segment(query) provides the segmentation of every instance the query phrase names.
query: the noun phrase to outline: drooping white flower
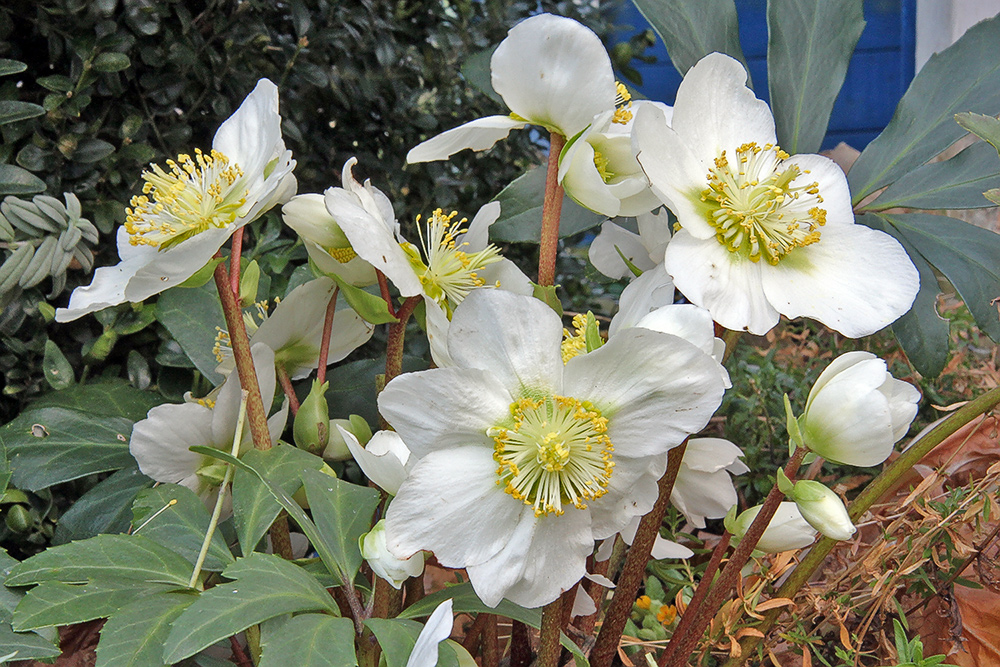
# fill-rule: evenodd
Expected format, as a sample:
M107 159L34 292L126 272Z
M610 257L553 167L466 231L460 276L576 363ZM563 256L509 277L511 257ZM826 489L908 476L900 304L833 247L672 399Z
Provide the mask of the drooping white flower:
M438 605L432 613L417 638L405 667L435 667L438 663L438 645L450 636L453 624L452 600L448 599Z
M739 447L725 439L717 438L692 438L688 442L671 495L671 503L680 510L695 527L704 528L706 518L716 519L725 517L731 508L737 504L738 498L731 476L745 473L750 469L739 459L743 454Z
M636 215L638 234L633 233L610 221L603 223L600 232L590 245L588 256L593 266L603 274L613 279L621 279L627 276L632 276L632 271L622 256L641 272L646 272L663 263L664 252L671 236L669 216L663 209L659 211Z
M805 412L798 420L804 443L812 451L829 461L858 466L872 466L880 464L891 454L894 444L904 436L917 413L920 393L912 384L893 378L887 371L885 361L868 352L856 351L840 355L821 373L808 396Z
M362 446L354 434L338 426L337 430L346 443L348 448L361 469L370 480L391 495L395 496L415 461L411 460L410 451L395 431L380 431L374 434L366 446Z
M259 322L250 314L245 314L244 318L250 337L250 344L263 343L272 349L278 366L283 367L292 379L304 378L317 368L327 306L337 284L330 278L322 277L298 286L270 312L264 305L258 307ZM337 303L328 353L328 363L333 363L344 358L371 338L374 328L351 309ZM214 351L219 362L218 372L228 374L236 367L227 333L220 330Z
M329 275L336 275L352 285L364 287L376 283L376 275L373 267L356 253L337 223L327 210L323 194L310 193L297 195L282 206L282 217L285 224L296 232L301 238L310 258L319 270Z
M806 547L813 543L816 537L816 530L805 520L794 502L781 502L755 548L759 551L767 553L777 553ZM758 505L744 511L736 518L734 510L726 519L726 528L737 540L743 537L759 513L762 506Z
M211 457L190 451L191 446L207 446L230 453L236 432L241 400L241 385L237 373L231 373L214 400L161 405L151 409L146 418L134 424L129 443L130 452L137 462L142 473L159 482L182 484L191 489L207 500L222 481L226 464ZM275 389L274 352L264 344L256 343L251 350L259 385L265 405L269 405ZM287 416L287 405L267 420L272 442L276 442L284 428ZM252 445L249 425L245 425L240 450Z
M509 116L498 115L477 119L429 139L409 151L406 162L412 163L442 160L466 148L478 151L486 150L508 135L511 130L535 124L569 138L587 128L598 114L614 111L618 93L610 59L599 37L589 29L574 20L548 14L539 14L514 25L491 57L491 84L512 112Z
M421 550L431 550L446 567L465 567L478 596L493 607L504 597L530 608L550 602L582 577L595 541L620 532L633 517L649 512L657 495L657 481L665 469L667 451L704 426L720 402L723 388L716 361L693 345L674 336L637 328L622 332L599 349L562 361L563 326L558 316L541 301L499 290L476 290L457 307L448 335L449 354L455 366L401 375L390 382L379 398L380 412L395 429L417 460L386 513L388 549L401 559Z
M619 299L619 309L609 325L609 336L614 336L620 330L634 327L651 313L674 302L675 292L673 282L661 263L646 271L629 283L623 291Z
M919 287L918 273L904 250L891 236L855 223L846 178L835 162L817 155L788 155L777 146L773 118L768 108L745 84L747 74L740 63L724 54L709 54L688 71L678 91L669 127L656 107L644 107L637 112L633 134L637 156L654 190L674 212L681 227L665 250L665 264L677 287L690 301L709 310L717 322L730 329L764 334L778 322L779 316L813 318L850 337L866 336L890 324L909 309Z
M391 554L386 547L385 522L383 518L377 522L370 531L359 538L359 543L361 554L372 569L375 574L389 583L398 590L407 579L420 575L423 571L425 557L422 551L407 559L400 559Z
M96 269L91 285L74 289L68 308L57 309L56 321L67 322L92 312L128 301L135 303L182 283L204 266L237 229L253 221L273 206L290 198L295 190L291 152L286 150L281 135L277 87L267 79L261 79L236 112L219 127L208 154L196 149L194 157L183 154L167 162L167 171L156 164L143 173L143 193L133 197L124 225L118 229L117 242L120 264Z

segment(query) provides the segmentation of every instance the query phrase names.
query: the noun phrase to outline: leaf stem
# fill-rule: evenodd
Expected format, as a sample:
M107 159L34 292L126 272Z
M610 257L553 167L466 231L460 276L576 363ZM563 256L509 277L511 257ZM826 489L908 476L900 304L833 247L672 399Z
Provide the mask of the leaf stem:
M553 131L550 135L550 145L546 176L546 182L543 206L539 253L538 284L542 286L554 285L559 235L559 227L563 195L563 189L558 181L559 156L567 140L560 134Z
M214 535L221 514L227 487L233 476L234 468L226 463L226 468L222 482L219 487L213 512L189 582L189 588L194 588L198 580ZM233 443L231 449L231 456L238 456L246 420L247 408L247 392L243 389Z

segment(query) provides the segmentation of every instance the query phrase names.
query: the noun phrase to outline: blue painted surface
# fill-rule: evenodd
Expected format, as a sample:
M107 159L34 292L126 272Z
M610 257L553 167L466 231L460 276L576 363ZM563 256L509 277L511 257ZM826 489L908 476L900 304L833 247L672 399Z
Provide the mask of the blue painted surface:
M834 106L827 135L821 147L830 149L843 141L859 149L863 148L882 131L891 119L896 106L914 76L915 0L864 0L864 13L867 24L861 36L847 72L846 79ZM740 35L743 49L757 95L768 101L766 62L767 41L766 0L736 0L740 23ZM643 85L637 88L647 98L673 103L681 77L670 62L664 46L657 39L657 45L646 52L658 58L656 64L632 63L643 78ZM623 31L623 39L648 28L648 24L629 1L619 22L625 27L632 27Z

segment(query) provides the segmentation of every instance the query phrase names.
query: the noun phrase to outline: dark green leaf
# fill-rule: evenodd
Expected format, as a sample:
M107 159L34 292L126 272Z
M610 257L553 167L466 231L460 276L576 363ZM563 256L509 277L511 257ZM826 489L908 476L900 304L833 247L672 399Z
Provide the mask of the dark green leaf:
M33 491L90 474L120 469L134 462L127 448L133 422L127 419L108 417L95 417L79 411L54 407L28 410L6 425L0 431L8 450L15 486Z
M43 181L26 170L15 165L5 164L0 164L0 195L18 195L39 193L44 191L46 187Z
M995 341L1000 341L1000 321L994 301L1000 294L1000 235L947 216L918 213L905 214L879 214L890 224L930 263L950 281L973 315L979 328Z
M812 0L769 0L767 4L768 39L768 82L778 142L790 154L818 152L826 131L833 105L844 81L851 56L865 25L861 0L845 0L838 2L816 2Z
M202 374L206 376L213 384L220 384L225 377L215 371L218 363L212 351L214 345L217 328L226 328L225 320L214 282L208 282L197 288L191 289L173 289L161 294L156 305L157 318L167 329Z
M953 120L954 113L961 111L993 113L1000 107L1000 60L981 57L1000 43L1000 16L973 25L954 45L932 57L914 79L898 105L893 119L883 132L869 144L852 167L848 175L854 204L943 151L966 131Z
M373 631L385 656L387 667L404 667L407 663L408 659L422 628L421 624L415 621L396 618L392 619L381 619L373 618L365 621L365 625ZM458 667L458 661L454 649L443 640L438 646L438 660L435 667Z
M97 649L97 667L149 667L162 665L163 645L170 632L174 620L191 604L198 599L193 593L171 592L144 597L128 605L112 616L101 630L101 637Z
M959 209L988 207L993 205L982 193L988 189L1000 186L1000 161L994 148L987 143L981 142L967 148L948 160L928 163L903 175L886 190L870 208L880 210L900 207L926 209Z
M328 274L338 284L340 291L349 305L355 310L360 317L373 324L393 323L399 321L390 314L386 303L382 298L345 282L342 278L334 274Z
M139 598L152 594L176 589L177 585L161 584L145 584L131 580L102 580L81 585L69 584L56 581L44 582L30 590L18 606L14 615L14 629L20 631L74 624L109 616Z
M346 418L352 414L360 415L369 423L377 423L378 417L376 409L376 376L385 372L385 357L374 359L364 359L343 364L331 369L327 375L330 385L326 398L332 418ZM403 372L410 372L427 369L427 362L415 356L403 355Z
M73 153L72 157L75 162L87 164L97 162L112 154L115 150L114 146L106 141L94 138L87 138L79 142L76 149Z
M516 179L501 191L495 198L501 205L501 216L490 228L490 236L492 240L502 242L518 242L539 243L545 186L546 172L545 167L536 167ZM608 218L583 208L567 197L564 197L561 212L559 237L564 237L573 235L599 225Z
M16 122L44 115L45 109L39 105L25 102L10 100L0 101L0 125Z
M15 60L2 58L4 59L0 59L0 76L6 76L19 73L25 71L27 67L25 63Z
M23 597L23 593L0 585L0 623L10 623L13 617L13 612L17 605ZM0 581L5 580L11 569L18 564L17 560L8 555L6 551L0 548Z
M461 68L461 72L467 83L472 86L497 103L503 105L503 100L493 89L491 81L491 59L496 47L495 45L481 51L476 52L466 58Z
M187 587L192 568L186 559L141 536L111 535L101 535L90 539L53 547L24 561L12 569L5 583L9 585L22 586L46 581L83 582L102 579L114 581L123 579L139 582L162 583Z
M363 560L358 541L360 537L371 529L371 520L381 496L377 490L352 484L313 470L304 470L302 478L315 524L324 542L333 554L337 564L348 580L353 580Z
M217 586L205 592L173 622L173 627L164 645L164 660L171 664L194 654L216 642L238 633L250 626L284 614L308 611L322 611L339 616L338 607L328 592L310 575L295 565L277 556L255 553L238 560L227 568L223 575L235 581Z
M137 467L133 465L115 473L92 488L74 502L67 512L60 517L52 544L64 544L71 541L85 539L104 533L123 533L130 527L131 507L136 495L140 490L153 484L152 480L140 473Z
M75 379L72 366L54 341L48 339L45 344L43 363L44 376L49 385L56 390L62 390L72 385Z
M201 499L192 491L186 487L174 484L164 484L139 493L133 506L132 534L139 534L160 544L185 557L193 564L197 560L210 520L209 513ZM206 570L220 572L234 560L220 533L216 529L203 566Z
M284 667L291 665L298 667L351 667L357 664L354 642L355 634L353 623L350 619L333 617L325 614L302 614L294 617L275 618L261 624L261 644L262 650L258 667Z
M131 62L128 56L124 53L110 52L106 52L97 56L92 63L94 70L102 72L116 72L126 69L131 66Z
M1000 151L1000 120L992 116L965 112L956 114L955 119L962 127L976 135L993 146L995 150Z
M164 398L157 393L138 390L122 380L111 380L85 384L78 384L57 393L51 392L43 395L31 404L31 408L35 409L53 407L60 407L83 411L95 416L120 417L134 421L144 419L151 408L166 402Z
M15 631L6 623L0 623L0 655L16 654L12 659L22 660L31 659L38 659L43 660L61 655L62 651L51 641L33 632L20 633Z
M281 510L281 506L263 482L255 475L243 469L237 469L233 481L233 502L235 526L242 552L247 555L255 548ZM242 460L262 473L267 479L291 496L301 488L301 472L308 468L319 470L325 465L322 459L309 453L286 444L280 443L268 450L250 450L243 455Z
M418 602L408 607L400 614L398 618L417 618L430 615L437 606L447 599L453 599L453 613L491 613L517 620L534 628L541 628L541 609L526 609L507 600L503 600L493 609L480 600L469 583L449 587L425 597ZM561 644L573 654L578 667L586 666L588 662L578 646L564 634L561 637Z
M64 75L53 75L46 77L40 77L36 82L45 89L55 92L60 92L64 93L73 90L74 86L73 80Z
M676 69L683 75L701 58L713 52L725 53L740 61L746 69L746 63L740 44L737 12L734 0L633 0L635 5L661 38Z

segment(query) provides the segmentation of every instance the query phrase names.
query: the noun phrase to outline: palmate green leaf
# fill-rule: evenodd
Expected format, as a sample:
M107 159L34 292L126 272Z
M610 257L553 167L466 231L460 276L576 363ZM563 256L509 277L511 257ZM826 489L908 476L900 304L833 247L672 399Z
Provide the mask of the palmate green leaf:
M416 641L423 626L416 621L397 618L393 619L379 619L373 618L365 621L365 625L371 630L376 637L385 657L387 667L405 667ZM438 660L435 667L459 667L459 660L454 647L445 640L438 644Z
M191 656L218 641L238 633L250 626L281 615L308 611L323 612L338 616L340 611L330 594L310 575L297 566L277 556L255 553L247 557L239 559L222 573L234 582L217 586L205 592L176 619L164 645L163 653L164 661L170 664Z
M44 192L46 188L45 182L30 172L16 165L0 164L0 195L20 195Z
M634 4L660 37L664 44L672 62L680 74L684 75L698 60L712 52L724 53L740 61L747 69L746 62L740 44L737 12L734 0L633 0Z
M212 351L218 327L226 329L225 320L214 282L210 281L197 288L172 289L161 294L156 304L156 318L162 323L202 374L215 385L221 383L225 377L215 371L218 363Z
M96 667L158 667L163 664L163 645L176 618L199 597L192 592L167 592L143 597L124 607L117 613L112 615L102 629L100 640L96 650Z
M282 509L266 485L254 474L238 467L235 473L233 484L233 505L235 526L242 552L247 555L254 549ZM301 476L304 469L320 470L324 464L321 458L292 446L280 443L268 450L250 450L243 455L242 460L254 468L290 496L298 491L302 484Z
M964 134L965 130L954 121L954 113L964 111L995 113L1000 109L1000 59L983 57L983 53L991 53L1000 41L1000 17L994 17L972 27L951 47L933 56L915 77L899 104L892 120L883 132L867 146L847 174L855 205L880 188L891 183L939 153Z
M132 535L139 534L169 548L189 560L193 565L197 559L210 522L209 513L201 499L187 487L175 484L162 484L155 488L140 492L133 505ZM215 531L203 565L204 570L219 572L235 560L219 532Z
M546 176L546 168L536 167L516 179L503 189L493 200L501 203L501 213L499 218L490 228L490 237L492 241L539 243ZM561 212L559 234L560 238L569 236L585 231L602 223L607 218L584 208L575 203L568 197L564 197Z
M1000 187L1000 161L994 148L989 143L977 143L965 149L950 159L920 166L902 176L882 193L874 204L865 210L883 210L891 208L951 209L983 208L995 205L982 195L988 189Z
M949 357L950 326L948 321L939 315L936 307L938 295L940 291L936 275L928 262L895 228L882 218L872 214L866 214L857 218L858 222L892 235L903 247L919 272L920 289L910 310L891 325L893 332L913 366L925 377L935 377L942 371Z
M43 395L31 404L31 408L62 407L86 412L92 415L121 417L134 421L144 419L151 408L167 401L160 393L139 390L122 380L110 380L86 384L78 384L59 392L50 392Z
M29 591L15 610L13 624L14 630L21 631L74 624L100 618L106 618L137 599L156 593L178 590L176 584L152 584L128 580L111 580L105 579L81 585L64 583L56 581L43 582Z
M64 544L71 541L86 539L104 533L124 533L130 526L132 504L139 491L152 485L153 481L141 473L136 466L132 465L117 472L100 482L75 501L71 507L59 519L53 539L53 545Z
M372 517L380 499L379 491L346 482L313 470L304 470L302 479L315 524L324 542L331 551L341 572L345 574L347 580L353 580L363 560L358 541L362 534L370 530Z
M923 213L895 214L878 214L916 249L923 257L950 281L973 315L979 328L995 341L1000 341L1000 319L993 301L1000 296L1000 235L950 217Z
M843 84L851 57L865 25L861 0L843 0L836 2L817 2L813 0L767 0L768 41L768 83L778 142L790 154L818 152L826 132L833 105Z
M261 654L258 667L286 667L291 664L297 667L351 667L357 664L354 641L355 637L354 625L350 619L333 617L325 614L306 613L291 617L285 616L268 620L261 625Z
M11 660L22 660L33 659L44 660L61 655L62 651L54 642L34 632L16 633L8 623L0 622L0 655L5 656L13 655Z
M4 100L0 102L0 125L16 122L40 116L45 114L45 109L37 104L13 100Z
M417 618L430 615L437 606L447 599L453 599L453 613L488 613L495 614L516 620L534 628L540 628L542 615L540 609L527 609L504 599L495 607L489 607L477 596L470 583L454 585L427 596L404 610L398 618ZM560 639L561 644L573 654L577 667L584 667L589 664L586 658L577 645L563 633Z
M115 417L96 417L80 411L56 407L27 410L0 430L0 435L7 447L15 485L19 488L34 491L94 473L120 469L131 464L133 460L127 447L133 421Z
M127 580L139 582L171 584L187 587L192 568L186 559L142 536L114 535L100 535L90 539L50 548L14 566L5 581L7 585L22 586L49 581L76 582L82 583L97 580Z
M1000 153L1000 119L986 115L966 112L956 114L955 119L960 126L976 135L994 147Z

